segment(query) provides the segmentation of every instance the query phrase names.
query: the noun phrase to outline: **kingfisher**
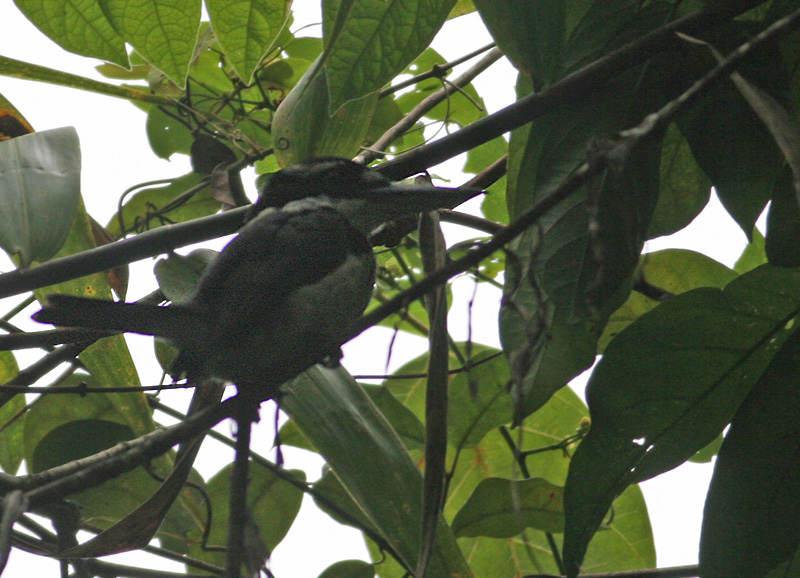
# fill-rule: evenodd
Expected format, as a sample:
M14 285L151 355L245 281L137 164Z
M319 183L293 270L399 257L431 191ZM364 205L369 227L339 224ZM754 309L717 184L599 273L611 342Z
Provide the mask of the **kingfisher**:
M450 189L431 186L394 183L376 171L343 158L322 158L301 162L272 174L262 188L258 199L248 212L245 225L205 271L188 301L164 306L120 302L56 294L48 296L46 306L32 317L38 322L110 332L130 332L164 337L180 351L169 373L184 376L190 381L211 378L235 384L241 393L244 387L257 392L261 400L280 397L280 386L319 361L336 358L353 325L369 304L375 282L376 264L369 236L382 223L405 215L441 208L452 208L481 192L474 189Z

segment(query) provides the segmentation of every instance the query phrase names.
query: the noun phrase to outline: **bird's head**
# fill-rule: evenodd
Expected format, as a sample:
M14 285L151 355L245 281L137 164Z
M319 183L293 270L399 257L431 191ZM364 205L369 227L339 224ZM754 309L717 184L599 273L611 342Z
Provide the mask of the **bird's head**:
M259 197L247 217L252 218L263 210L271 207L277 208L322 202L328 203L348 218L355 227L367 235L384 222L410 214L441 208L453 208L481 192L477 189L459 189L435 187L431 185L394 183L378 172L346 159L329 157L303 161L272 174L262 187Z

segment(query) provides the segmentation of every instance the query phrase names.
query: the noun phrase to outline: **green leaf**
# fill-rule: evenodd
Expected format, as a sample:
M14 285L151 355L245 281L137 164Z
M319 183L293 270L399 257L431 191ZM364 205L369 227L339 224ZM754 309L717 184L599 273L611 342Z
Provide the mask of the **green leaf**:
M773 197L776 188L786 186L778 179L785 160L772 136L747 102L731 83L721 82L710 87L678 117L677 124L688 142L697 163L711 180L724 206L750 239L755 223L767 203ZM766 43L738 70L768 93L780 100L785 93L786 80L781 53L775 44ZM716 63L705 47L687 46L681 52L662 62L667 68L661 72L674 80L670 86L664 85L674 95L679 94ZM753 32L743 24L733 22L713 29L702 37L724 53L747 41Z
M714 457L718 455L721 446L723 442L723 437L721 433L709 444L694 454L688 461L695 463L710 463Z
M700 253L688 250L676 249L668 249L642 255L637 273L638 279L671 294L678 294L701 287L723 287L737 277L736 273L722 264ZM626 327L642 315L658 306L659 302L634 290L623 305L612 314L598 343L598 352L603 352L610 341Z
M656 208L647 231L647 239L671 234L686 227L702 210L710 198L711 182L695 161L688 143L675 125L671 124L667 129L663 142L660 175L660 191Z
M794 189L791 172L787 168L780 173L769 210L767 220L767 235L764 247L766 256L771 264L779 266L792 267L800 266L800 223L800 208L798 208L798 197Z
M220 207L220 202L214 199L209 187L204 188L165 214L163 219L153 217L152 212L160 210L173 201L183 193L201 182L202 176L195 173L190 173L174 179L168 184L141 189L130 198L123 206L121 213L125 232L142 229L150 229L176 222L182 222L216 213ZM106 228L111 236L121 236L120 214L118 212L109 222Z
M16 473L24 457L23 435L25 422L28 414L24 410L26 404L24 396L19 395L12 398L0 408L0 427L2 427L2 435L0 435L0 466L4 472L12 475ZM20 371L17 362L13 354L8 351L2 351L0 355L0 383L7 383ZM13 419L15 423L8 423Z
M147 115L146 128L148 140L153 151L159 158L169 159L173 153L189 154L194 138L191 132L184 123L172 116L167 114L159 107L151 107Z
M564 530L563 488L552 484L541 478L530 478L522 480L513 480L498 478L486 478L476 488L470 497L453 519L452 528L457 537L469 537L485 536L497 538L510 538L520 533L524 528L535 528L546 532L559 533Z
M28 468L33 474L104 450L122 441L133 439L135 434L116 408L111 395L94 394L85 397L77 394L61 394L44 397L31 408L26 419L23 437ZM80 504L83 519L101 527L108 527L129 513L157 489L158 483L142 467L98 486L70 495L70 499ZM74 374L65 381L63 385L77 385L82 382L95 387L99 385L98 381L85 374Z
M198 281L209 266L216 259L218 252L208 249L198 249L185 256L177 254L172 254L165 258L158 260L154 268L154 272L160 288L167 299L174 303L185 302L191 296Z
M419 544L419 527L422 508L422 476L406 451L396 433L364 392L343 369L328 370L316 365L287 386L282 406L326 460L358 505L408 568L415 567ZM432 575L472 575L445 521L440 519L436 536L436 543L429 567ZM320 407L326 408L326 412L319 412Z
M508 390L509 371L507 361L500 351L480 346L473 350L473 355L470 359L470 364L479 364L469 370L456 374L451 380L449 393L450 397L448 415L448 443L453 447L461 449L475 447L488 432L502 425L510 423L513 415L513 405ZM487 361L490 356L495 357Z
M521 2L514 0L474 0L475 5L494 40L515 66L527 76L531 76L537 86L552 84L559 76L565 39L565 22L570 3L563 0L546 0L535 2Z
M304 493L295 485L283 479L257 462L251 461L249 471L247 494L248 511L258 529L258 537L266 549L262 554L266 556L281 542L288 532L299 511ZM217 546L227 544L230 487L232 463L222 469L207 482L206 489L213 513L213 521L208 539L208 546ZM199 542L195 540L189 552L191 556L223 567L225 566L225 552L204 550ZM284 470L283 474L294 478L303 484L305 480L305 473L299 470Z
M449 387L448 430L448 444L454 448L463 449L475 447L487 432L511 421L512 415L511 399L507 392L508 368L505 357L497 355L498 350L482 345L473 343L469 363L475 365L469 371L459 372L451 378ZM413 414L420 426L425 416L425 377L428 367L429 354L425 353L407 363L395 372L397 376L418 374L423 377L412 379L389 377L382 385ZM451 352L450 367L461 366L459 359ZM457 342L456 346L463 350L467 344ZM417 449L416 442L412 445L407 444L408 449ZM398 428L390 416L389 421ZM495 357L486 362L491 355Z
M363 389L369 396L372 401L385 417L399 436L408 450L420 449L424 448L425 429L421 421L405 406L397 400L387 387L375 385L362 384Z
M402 70L428 46L436 33L445 21L456 0L353 0L349 2L338 0L323 0L325 53L327 57L325 62L330 92L330 113L335 112L348 101L359 99L380 89Z
M617 174L599 177L588 188L593 192L590 198L586 188L578 190L546 214L531 229L510 243L501 320L501 338L509 359L518 420L540 407L552 394L593 363L599 334L608 316L623 303L630 289L630 282L657 196L659 144L658 138L643 150L633 152ZM584 161L588 145L621 129L628 115L633 115L651 99L640 70L632 70L594 93L593 98L568 104L512 133L509 154L507 202L512 220L545 196ZM517 86L523 95L530 87L521 81Z
M274 50L277 38L287 22L290 0L206 0L206 5L216 37L224 52L240 79L249 84L252 80L252 75L261 62L262 57L268 52Z
M740 274L745 273L767 263L767 257L765 247L765 238L757 228L753 230L752 240L745 248L739 258L734 265L734 271Z
M115 30L125 41L133 46L145 59L156 67L179 86L184 87L188 68L193 53L200 24L202 0L97 0L104 14Z
M36 27L67 51L89 57L99 58L116 64L122 67L128 67L128 57L123 39L117 34L103 12L98 0L15 0L15 4Z
M64 244L73 225L80 200L81 153L77 132L72 126L24 135L0 142L0 246L9 253L18 257L23 268L28 267L33 260L42 261L50 259Z
M573 0L565 3L569 6L564 23L569 32L569 37L563 50L563 75L572 72L587 65L609 51L613 47L619 46L638 37L648 28L660 26L665 18L663 5L649 6L641 9L641 3L634 0ZM659 21L654 23L648 21L654 13L661 15Z
M587 397L592 414L592 428L573 456L565 496L567 519L564 556L569 576L578 572L586 546L617 495L633 482L644 480L675 467L711 442L726 425L783 342L791 335L800 307L800 272L764 266L734 280L723 289L701 288L673 297L631 324L610 343L587 385Z
M324 474L314 485L314 492L313 497L317 506L339 523L350 525L360 530L367 529L375 533L373 525L353 499L330 468L325 468Z
M318 578L373 578L375 575L375 569L374 565L360 560L347 560L334 563L320 574Z
M734 417L719 453L705 506L700 546L700 573L705 578L741 578L764 575L794 554L800 545L800 466L800 423L797 418L800 413L800 393L796 380L800 367L800 332L795 332L784 344Z
M275 145L275 153L280 166L288 166L305 159L324 156L353 157L361 146L370 124L377 102L377 92L355 100L339 108L332 117L329 113L329 98L328 79L320 57L308 70L300 81L279 106L273 119L272 134Z

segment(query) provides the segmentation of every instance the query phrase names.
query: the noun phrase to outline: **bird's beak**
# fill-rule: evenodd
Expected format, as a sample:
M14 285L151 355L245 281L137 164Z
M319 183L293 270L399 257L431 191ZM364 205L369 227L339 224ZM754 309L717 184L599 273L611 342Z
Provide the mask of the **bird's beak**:
M460 188L446 188L423 184L410 184L398 183L375 189L357 192L353 192L352 199L363 202L369 211L378 214L386 221L406 215L438 209L452 209L483 192L481 189L464 187Z

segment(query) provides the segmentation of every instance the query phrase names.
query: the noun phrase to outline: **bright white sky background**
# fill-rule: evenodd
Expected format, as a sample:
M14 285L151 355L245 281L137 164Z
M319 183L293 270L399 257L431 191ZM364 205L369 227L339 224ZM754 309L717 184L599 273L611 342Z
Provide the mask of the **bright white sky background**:
M0 92L24 114L37 131L75 125L81 140L83 161L82 188L88 210L103 224L114 214L118 197L127 187L143 181L178 176L190 171L188 157L175 155L171 162L160 160L150 150L145 136L144 114L127 101L45 84L28 82L0 76ZM659 567L696 563L703 500L712 469L709 465L688 464L642 484L654 529ZM312 504L306 504L291 531L272 556L271 568L278 578L314 578L333 561L349 558L367 558L359 533L315 512ZM31 25L9 0L0 0L0 55L104 80L92 67L100 63L65 52ZM747 242L714 197L708 208L688 229L675 236L649 242L647 250L675 247L695 248L731 267ZM378 374L386 372L386 353L392 332L374 328L345 348L345 366L354 374ZM476 14L446 24L433 46L450 61L492 41ZM513 69L504 60L474 82L491 113L512 101L515 76ZM498 347L497 326L498 292L482 286L473 311L473 340ZM14 551L3 577L59 576L57 562ZM458 281L450 326L457 340L466 338L466 310L474 285L466 280ZM426 350L424 340L401 335L394 347L388 369L392 370ZM152 368L141 377L155 384L161 376L153 367L151 338L128 337L140 366ZM197 468L207 477L230 460L229 450L207 442ZM305 468L311 481L318 477L322 462L301 451L286 450L287 467ZM318 0L295 0L296 28L320 21ZM264 407L262 423L254 435L261 451L268 454L272 439L272 409ZM462 161L457 159L431 171L452 178L455 185L464 180L457 174ZM150 276L154 262L148 259L131 267L131 279ZM140 566L143 554L131 553L108 560ZM132 286L127 297L132 301L150 292L154 287ZM459 230L447 232L450 243L468 237L469 233ZM182 572L183 565L163 562L161 569ZM255 194L252 177L243 176L248 193ZM1 256L0 272L13 269L7 258ZM0 303L0 311L6 311L17 298ZM319 35L319 26L308 28L303 35ZM582 395L583 379L573 387ZM19 356L22 365L34 358ZM375 349L364 355L366 344ZM220 430L229 433L229 426L223 424Z

